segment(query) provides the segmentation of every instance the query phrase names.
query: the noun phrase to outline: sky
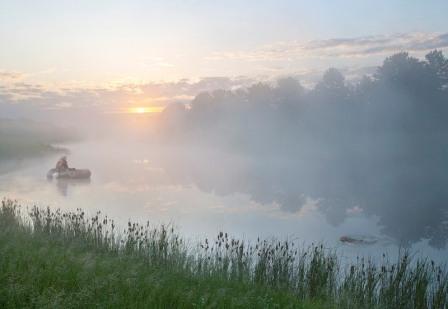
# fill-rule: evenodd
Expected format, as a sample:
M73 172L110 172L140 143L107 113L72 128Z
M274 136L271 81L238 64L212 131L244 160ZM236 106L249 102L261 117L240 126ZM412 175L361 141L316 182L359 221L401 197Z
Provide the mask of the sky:
M264 80L286 75L298 76L306 84L329 67L339 68L347 75L355 76L368 72L388 55L405 50L420 57L430 49L448 50L448 0L384 0L370 1L348 0L320 0L310 1L290 0L204 1L200 0L170 1L100 1L0 0L0 108L7 103L40 104L49 109L110 103L116 109L120 106L149 106L163 105L174 100L187 100L202 90L243 86L257 80Z

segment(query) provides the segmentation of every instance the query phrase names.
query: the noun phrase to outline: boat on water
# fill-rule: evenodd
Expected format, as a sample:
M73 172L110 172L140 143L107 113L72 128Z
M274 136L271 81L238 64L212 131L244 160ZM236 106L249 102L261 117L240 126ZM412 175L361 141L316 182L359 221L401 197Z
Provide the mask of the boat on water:
M378 239L374 237L370 236L362 236L356 235L358 236L351 236L345 235L340 237L339 241L342 243L356 245L372 245L377 243L378 241Z
M89 179L91 176L91 171L87 169L79 169L71 168L63 170L58 170L54 168L48 171L47 176L48 178L67 179Z
M87 169L83 169L69 168L68 165L66 156L62 156L57 163L55 168L50 169L47 173L47 178L51 178L50 179L54 177L58 179L89 179L91 175L91 171Z

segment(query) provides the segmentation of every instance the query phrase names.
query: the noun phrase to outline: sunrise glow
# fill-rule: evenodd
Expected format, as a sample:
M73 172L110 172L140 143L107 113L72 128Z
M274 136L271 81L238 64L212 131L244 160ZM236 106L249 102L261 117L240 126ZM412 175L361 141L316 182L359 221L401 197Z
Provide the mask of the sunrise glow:
M37 307L222 308L397 308L448 309L448 172L448 37L448 0L314 0L211 1L203 0L88 0L62 1L0 0L0 127L0 309Z
M127 109L126 113L135 114L142 114L155 113L159 113L163 111L164 107L162 106L152 106L150 107L132 107Z

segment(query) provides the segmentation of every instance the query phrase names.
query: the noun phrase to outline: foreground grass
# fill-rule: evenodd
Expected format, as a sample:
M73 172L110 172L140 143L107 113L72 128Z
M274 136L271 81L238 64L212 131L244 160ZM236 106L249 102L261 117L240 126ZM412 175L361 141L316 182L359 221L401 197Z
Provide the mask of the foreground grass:
M172 229L164 226L153 228L147 224L143 226L135 223L129 223L126 230L118 232L114 222L99 214L87 218L82 210L67 213L34 207L29 213L21 213L21 208L11 201L4 200L0 212L0 307L11 308L25 307L84 308L96 307L105 308L137 308L141 307L176 308L284 308L448 308L448 277L444 268L422 260L411 263L409 255L405 254L394 264L385 260L381 266L361 259L352 265L340 266L336 255L322 246L303 249L290 242L258 240L255 244L247 244L231 238L226 233L219 233L215 240L206 240L196 246L189 245Z
M39 231L24 222L15 204L9 201L4 201L0 213L0 308L130 308L276 308L280 307L303 308L322 308L316 305L306 305L290 292L240 281L227 280L219 276L197 275L180 267L175 267L169 262L152 263L138 254L119 252L113 248L89 241L77 236L69 239L44 228Z
M150 267L140 259L129 257L119 257L104 253L87 251L77 246L67 247L39 237L31 237L25 233L2 233L0 242L2 250L0 254L0 308L21 308L25 307L46 308L87 308L91 307L114 308L158 307L164 308L217 307L228 308L232 307L249 308L259 307L292 306L302 307L293 294L214 278L194 277L187 273L164 268ZM302 308L311 308L309 305Z

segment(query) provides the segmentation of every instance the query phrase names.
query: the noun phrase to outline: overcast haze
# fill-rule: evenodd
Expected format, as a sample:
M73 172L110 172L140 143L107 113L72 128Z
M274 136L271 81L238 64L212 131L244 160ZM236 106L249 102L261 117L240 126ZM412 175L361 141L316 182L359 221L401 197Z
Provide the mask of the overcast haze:
M339 245L339 236L359 234L375 238L379 246L415 246L436 252L433 256L443 256L448 248L447 176L446 171L448 123L448 1L50 1L0 1L0 148L0 195L61 207L84 206L90 210L100 209L120 219L133 217L176 222L192 235L214 233L216 228L232 230L240 234L276 236L296 235L308 241L326 240ZM90 169L92 182L46 181L45 177L62 153L67 154L69 167Z
M448 63L448 0L171 0L0 0L0 249L0 307L135 307L199 307L443 308L448 309Z
M448 1L228 1L192 1L185 1L0 1L0 40L4 43L0 53L0 103L34 103L34 109L57 109L101 104L100 112L113 112L129 106L163 106L174 101L187 101L203 90L246 86L258 80L271 80L284 75L298 76L305 86L314 84L328 67L335 67L343 71L348 79L373 72L386 56L405 50L419 58L432 49L446 50L448 46ZM15 116L28 109L21 107L12 112L2 105L1 110L4 115Z

